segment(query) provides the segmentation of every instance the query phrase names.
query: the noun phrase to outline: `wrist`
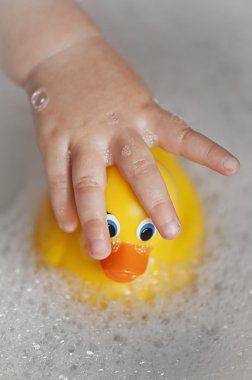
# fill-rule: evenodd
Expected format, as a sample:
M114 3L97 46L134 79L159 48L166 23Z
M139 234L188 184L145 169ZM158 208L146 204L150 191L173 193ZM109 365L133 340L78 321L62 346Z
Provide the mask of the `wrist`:
M8 24L1 26L0 31L1 64L3 68L12 79L20 85L24 86L31 72L42 62L81 41L92 36L99 36L100 32L94 23L76 3L71 0L61 0L59 3L51 0L45 0L42 2L39 0L32 2L25 0L26 6L22 8L16 7L16 14L9 19L9 23L18 21L14 28L9 28ZM26 16L28 22L24 22Z
M84 36L75 42L64 48L59 51L54 52L54 53L42 60L32 67L25 79L22 83L22 87L26 90L29 97L35 91L40 88L50 88L54 82L56 77L63 75L80 62L82 62L82 68L98 45L106 43L105 42L100 34L96 35Z

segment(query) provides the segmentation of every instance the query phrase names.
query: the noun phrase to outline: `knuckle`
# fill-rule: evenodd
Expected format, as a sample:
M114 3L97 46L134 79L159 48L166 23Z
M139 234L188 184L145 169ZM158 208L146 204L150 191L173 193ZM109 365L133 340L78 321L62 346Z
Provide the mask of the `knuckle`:
M75 190L79 193L86 193L94 190L99 189L102 187L100 183L95 179L91 176L82 176L77 178L74 184Z
M216 145L213 141L209 146L205 153L205 157L207 161L209 158L210 158L214 151L216 147Z
M191 127L187 126L186 127L182 129L179 133L178 138L178 144L179 146L183 146L188 139L194 134L194 130Z
M57 175L55 176L49 176L48 179L49 186L52 191L58 191L56 190L66 189L68 186L68 179L66 175Z
M83 228L87 233L87 231L91 232L95 232L95 236L97 237L97 233L98 229L100 232L104 226L104 224L102 220L98 218L87 218L82 221Z
M67 140L67 136L63 131L58 129L59 128L55 128L50 131L44 130L38 132L40 133L37 133L37 140L39 148L44 157L45 156L50 152L54 152L57 148L57 147L62 145Z
M164 198L160 198L158 199L153 199L153 201L152 201L150 206L151 214L155 214L159 212L160 210L161 209L167 207L167 202Z
M61 128L54 128L49 131L46 134L45 132L45 137L52 143L57 143L61 141L64 136L64 129L63 127Z
M130 174L132 176L130 177L136 178L143 175L150 174L156 171L156 166L154 162L148 159L144 158L133 161Z

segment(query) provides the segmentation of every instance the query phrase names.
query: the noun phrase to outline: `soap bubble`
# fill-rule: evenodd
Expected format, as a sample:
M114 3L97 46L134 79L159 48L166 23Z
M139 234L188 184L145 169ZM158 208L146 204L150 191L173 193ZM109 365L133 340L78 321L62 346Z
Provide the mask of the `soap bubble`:
M219 372L213 370L211 377L201 376L205 380L209 378L219 380L218 373L223 374L222 379L227 374L237 374L249 367L251 356L250 348L252 337L249 325L251 297L250 293L251 287L249 272L241 265L242 255L236 253L238 232L229 235L229 215L225 204L220 196L212 196L212 188L203 184L198 187L202 195L207 213L208 232L211 237L206 245L205 260L196 270L198 274L198 282L168 298L161 295L151 302L137 301L128 305L113 300L105 309L72 299L69 284L57 269L39 266L33 246L33 230L38 206L44 187L26 189L7 212L0 217L0 222L2 229L0 255L0 287L1 291L0 306L0 365L2 378L7 379L27 378L32 379L83 379L83 372L88 379L102 378L107 379L114 378L161 379L194 378L184 372L186 367L189 373L194 373L196 364L203 370L210 356ZM233 273L241 272L244 280L238 283L233 277ZM228 354L235 346L236 353L230 363ZM76 279L76 288L80 285ZM70 286L74 286L73 278ZM225 228L221 227L224 221Z

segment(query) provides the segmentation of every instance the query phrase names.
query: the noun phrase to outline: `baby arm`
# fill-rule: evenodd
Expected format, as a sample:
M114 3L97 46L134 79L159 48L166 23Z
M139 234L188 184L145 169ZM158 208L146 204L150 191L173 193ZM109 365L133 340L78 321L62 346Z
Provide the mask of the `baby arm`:
M0 0L0 38L1 64L9 76L26 89L29 97L40 88L45 89L49 104L40 112L34 112L39 147L43 155L53 209L58 222L62 229L68 232L75 230L79 220L83 229L90 253L94 257L100 259L108 256L110 252L110 239L106 221L106 209L104 195L106 184L106 166L116 164L133 189L145 209L164 238L171 239L178 235L181 228L179 220L149 147L158 146L177 155L180 155L225 175L232 175L239 170L239 161L223 148L206 137L190 128L184 121L168 112L155 103L147 86L124 60L106 43L94 23L77 4L70 0L11 0Z

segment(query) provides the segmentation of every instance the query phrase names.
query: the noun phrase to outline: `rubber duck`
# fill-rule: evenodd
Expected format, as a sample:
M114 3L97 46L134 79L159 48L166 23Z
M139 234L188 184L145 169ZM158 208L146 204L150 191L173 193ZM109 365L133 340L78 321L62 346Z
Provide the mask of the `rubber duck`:
M99 300L105 303L112 299L125 298L149 299L158 294L163 293L167 294L188 283L193 276L193 268L200 260L204 233L202 212L202 208L196 190L182 168L174 157L160 148L151 148L152 152L156 160L157 165L163 178L181 221L183 229L179 237L173 240L164 240L160 235L133 192L129 185L120 174L117 168L113 166L107 168L107 186L105 194L108 226L111 238L111 253L109 257L100 261L94 260L89 256L83 235L80 228L72 234L65 233L58 227L51 208L48 195L41 205L35 230L35 244L42 263L48 264L61 269L62 273L70 273L81 280L78 293L81 299L88 299L95 302Z

